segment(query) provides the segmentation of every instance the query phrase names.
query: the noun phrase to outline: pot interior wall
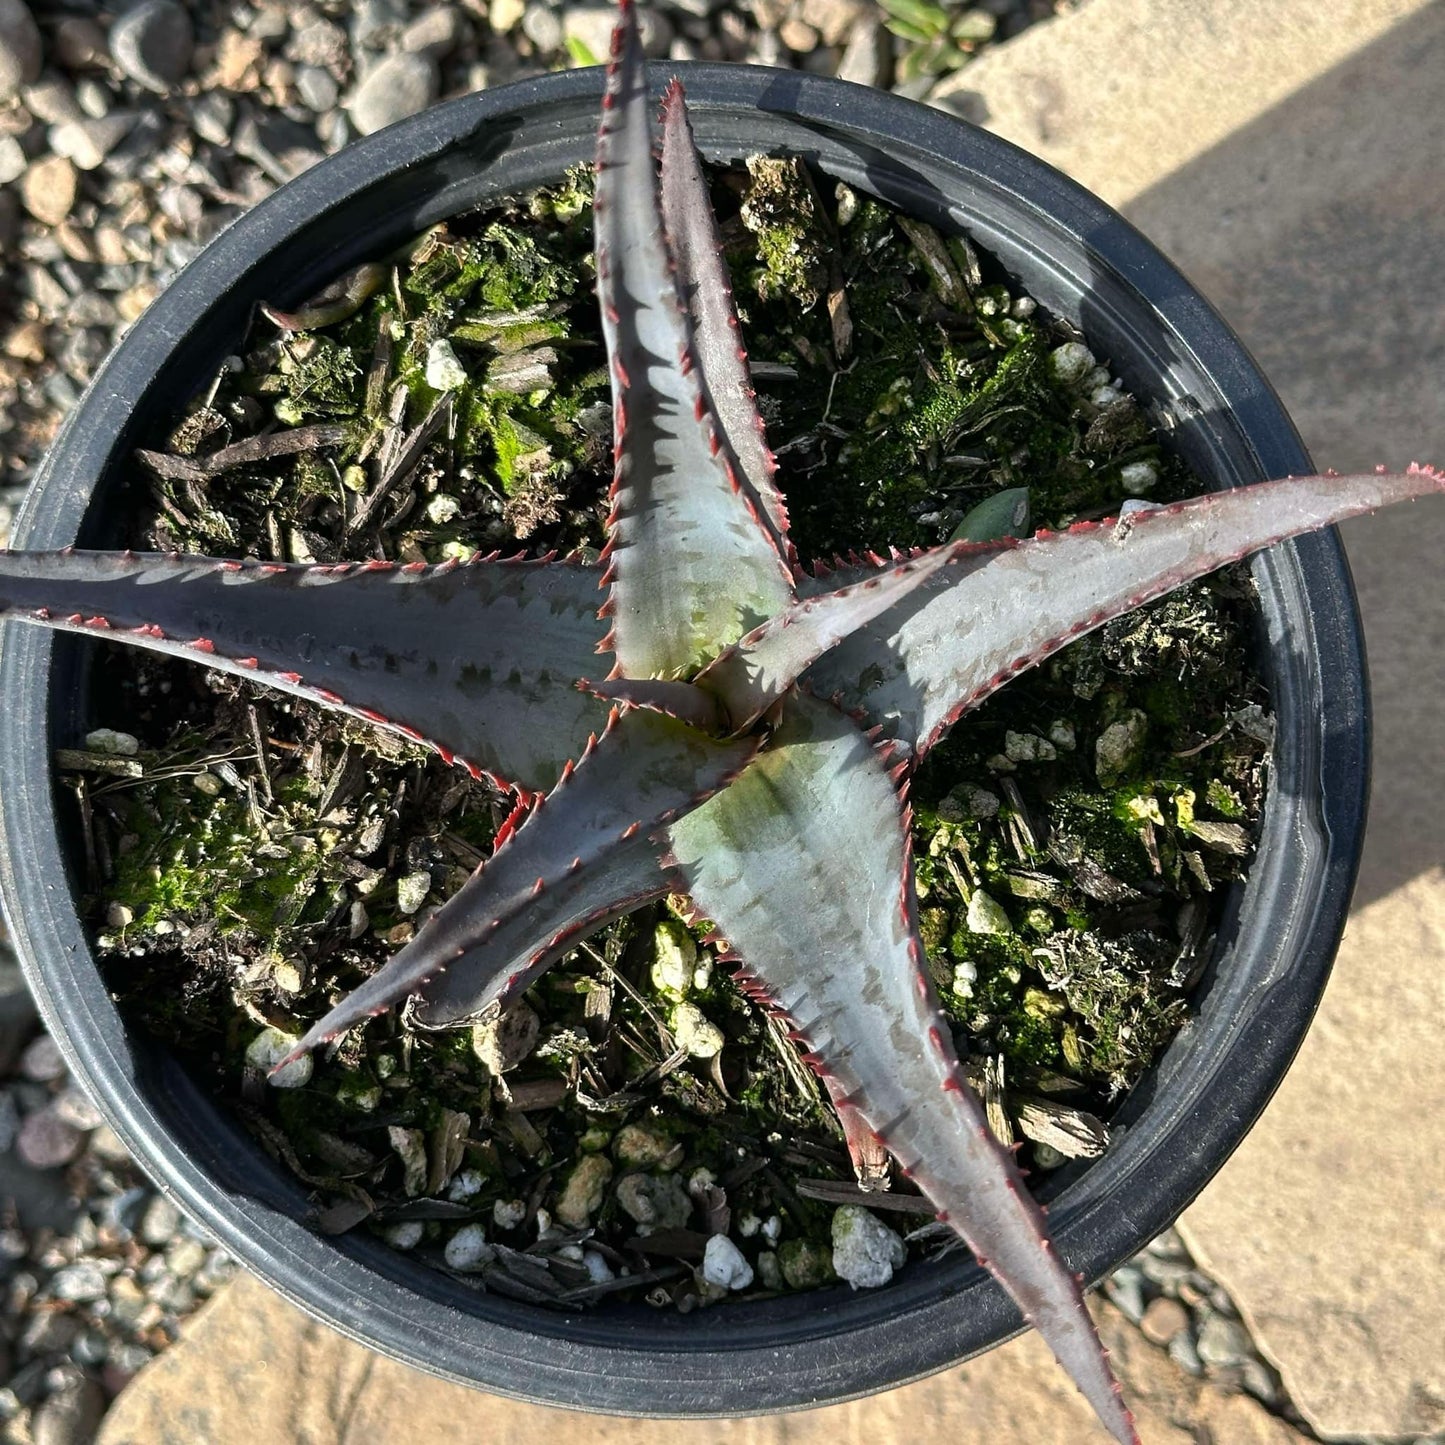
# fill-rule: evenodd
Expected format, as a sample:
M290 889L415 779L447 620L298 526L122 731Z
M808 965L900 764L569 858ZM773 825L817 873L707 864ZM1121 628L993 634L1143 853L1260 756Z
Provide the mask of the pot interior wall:
M854 1396L925 1373L989 1346L1019 1326L1013 1307L965 1253L908 1267L888 1290L856 1294L842 1289L680 1316L620 1305L570 1317L475 1292L361 1235L325 1240L308 1230L306 1195L166 1053L127 1033L109 1000L74 910L48 763L51 748L84 731L88 644L12 626L3 640L0 745L4 839L0 884L36 992L76 1069L148 1168L239 1257L298 1303L369 1343L435 1372L527 1398L639 1414L752 1413ZM1333 538L1278 549L1254 564L1263 599L1265 663L1278 714L1278 750L1260 849L1198 996L1197 1015L1122 1109L1116 1146L1093 1169L1062 1171L1049 1182L1052 1230L1069 1265L1097 1278L1175 1217L1243 1135L1289 1062L1321 990L1343 920L1362 820L1366 732L1362 663L1347 573ZM702 150L718 162L766 149L801 153L824 171L943 227L964 227L1037 301L1079 325L1087 340L1154 409L1156 422L1200 475L1221 486L1309 468L1289 420L1239 344L1176 272L1114 214L1049 170L982 132L891 97L792 73L681 65ZM133 331L69 422L24 511L16 539L31 547L115 542L132 447L160 433L243 335L258 300L291 305L349 266L392 249L434 222L556 177L590 155L601 86L596 73L574 72L451 103L349 149L277 194L209 247Z

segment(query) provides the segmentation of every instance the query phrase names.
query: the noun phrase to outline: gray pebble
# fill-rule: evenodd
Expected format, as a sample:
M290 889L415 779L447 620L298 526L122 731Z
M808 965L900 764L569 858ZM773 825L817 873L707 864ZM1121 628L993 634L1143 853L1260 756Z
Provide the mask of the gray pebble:
M361 135L371 134L399 120L423 110L437 98L440 84L436 63L428 55L399 53L383 61L370 72L355 92L347 106L352 122Z
M289 28L289 22L285 9L280 6L263 4L257 8L246 28L248 34L254 38L268 41L277 40L286 35Z
M24 148L14 136L4 135L0 137L0 186L5 186L18 179L26 169L28 161Z
M1138 1323L1146 1310L1141 1275L1135 1266L1127 1265L1118 1269L1109 1277L1105 1287L1109 1298L1132 1322Z
M76 82L75 95L81 111L90 118L98 119L107 115L111 112L113 93L101 81L93 77L85 77Z
M27 1080L38 1083L49 1083L64 1077L67 1071L65 1060L57 1044L48 1034L42 1034L32 1041L21 1054L19 1065L20 1071Z
M39 29L24 0L0 0L0 103L8 102L17 96L22 86L37 79L40 71L42 53Z
M397 0L361 0L352 15L351 32L355 45L369 49L382 49L407 20L406 7Z
M329 71L318 66L304 65L298 68L296 75L296 87L301 102L311 111L319 114L330 111L336 104L339 97L339 87L336 80Z
M57 1096L52 1107L58 1117L80 1131L87 1132L95 1129L103 1122L102 1115L89 1098L78 1086L70 1085ZM87 373L93 370L108 350L108 342L105 337L92 330L80 330L67 339L67 348L78 342L83 344L75 353L76 360L86 364Z
M1218 1367L1237 1365L1254 1353L1251 1338L1241 1323L1218 1314L1211 1314L1204 1321L1198 1331L1197 1348L1199 1357L1208 1365Z
M401 48L405 51L428 54L435 60L443 59L454 51L465 36L465 21L459 6L436 6L425 10L404 29L400 38Z
M891 39L876 16L864 16L851 30L836 72L839 79L869 86L880 86L884 81L891 50Z
M1145 1278L1165 1289L1176 1287L1193 1273L1193 1267L1187 1259L1167 1258L1151 1254L1145 1254L1138 1257L1137 1262Z
M81 1328L73 1315L52 1309L45 1309L31 1315L19 1338L20 1348L31 1357L59 1354L69 1350Z
M180 1228L181 1213L178 1207L164 1195L157 1195L147 1207L142 1216L138 1232L143 1242L155 1248L166 1246Z
M84 113L78 102L74 89L65 78L53 74L47 74L33 84L23 87L22 100L32 116L48 125L60 124L83 118Z
M563 40L562 22L554 11L540 0L534 0L524 10L521 25L523 32L542 53L551 53L560 48Z
M196 99L191 111L191 124L197 135L212 145L223 146L228 143L235 116L235 104L229 97L219 92L210 92Z
M54 1298L71 1302L91 1302L105 1297L107 1290L106 1276L94 1261L82 1260L59 1271L50 1281L50 1290Z
M143 0L140 4L122 14L113 25L110 36L111 51L116 63L126 75L148 89L162 94L166 93L186 75L191 60L194 40L191 20L186 10L174 0Z
M1204 1373L1204 1368L1193 1338L1189 1331L1185 1330L1177 1334L1170 1342L1167 1348L1167 1353L1172 1360L1190 1375L1199 1376Z
M60 65L71 71L89 66L104 64L107 54L106 33L93 18L86 16L68 16L59 21L54 33L53 57Z
M116 111L101 118L71 121L51 127L48 138L51 150L72 160L81 170L96 170L134 127L137 118L134 112Z
M89 1445L105 1413L106 1397L97 1381L82 1377L50 1397L37 1411L31 1425L31 1433L34 1445Z
M71 1357L77 1364L90 1367L99 1366L105 1362L110 1342L101 1331L89 1328L78 1335L70 1350Z
M206 1261L207 1253L205 1245L195 1239L182 1237L173 1241L166 1251L166 1262L169 1269L178 1277L188 1278L198 1273Z
M35 1169L48 1169L60 1167L71 1162L80 1153L84 1140L82 1134L47 1107L33 1114L24 1120L15 1144L16 1152L24 1163ZM71 386L73 399L79 398Z

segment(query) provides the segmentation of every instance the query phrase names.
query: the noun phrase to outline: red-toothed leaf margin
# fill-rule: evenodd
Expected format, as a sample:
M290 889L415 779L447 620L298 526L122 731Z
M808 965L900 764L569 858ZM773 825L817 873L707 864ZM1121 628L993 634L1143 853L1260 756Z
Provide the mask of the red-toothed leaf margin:
M620 851L631 869L635 844L725 787L748 763L760 747L760 739L720 742L676 720L636 708L624 714L613 710L601 739L589 744L574 770L569 765L553 791L504 829L493 855L393 958L313 1026L288 1057L293 1059L445 975L456 975L430 992L434 1012L474 1012L507 991L508 978L497 979L486 945L495 938L502 939L503 968L528 967L584 919L617 911L629 902L630 882L611 893ZM558 889L561 905L554 908L548 896ZM583 882L595 872L595 886Z
M938 1007L918 933L909 861L908 816L897 788L906 764L881 751L841 712L800 692L791 695L772 746L726 791L669 827L670 864L761 995L788 1018L809 1062L830 1080L830 1090L875 1133L897 1162L1009 1291L1121 1445L1139 1445L1075 1278L1056 1255L1010 1154L997 1143L959 1065L947 1021Z

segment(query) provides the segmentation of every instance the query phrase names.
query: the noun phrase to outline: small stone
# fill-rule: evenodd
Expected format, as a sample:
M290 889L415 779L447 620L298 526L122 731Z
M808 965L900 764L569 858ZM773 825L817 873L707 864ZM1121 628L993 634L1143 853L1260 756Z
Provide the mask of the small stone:
M736 1291L747 1289L754 1281L754 1270L737 1246L725 1235L718 1234L710 1237L705 1248L702 1269L703 1277L708 1283L727 1290Z
M591 1154L582 1158L574 1168L558 1200L555 1211L556 1218L569 1229L583 1229L589 1224L591 1216L601 1206L613 1172L612 1162L603 1155Z
M624 1212L638 1224L639 1235L684 1226L691 1216L693 1205L681 1181L675 1174L655 1175L634 1173L623 1176L616 1188L617 1202Z
M410 1250L420 1243L424 1235L424 1225L421 1221L409 1220L395 1223L386 1229L383 1236L392 1247L401 1250Z
M19 1338L20 1349L31 1356L62 1354L69 1349L79 1330L79 1324L73 1315L53 1310L45 1310L32 1315Z
M77 178L75 165L65 156L53 155L37 160L29 166L20 182L21 202L32 216L46 225L57 226L68 216L76 200Z
M1238 1321L1213 1312L1205 1318L1198 1331L1196 1345L1199 1357L1207 1365L1215 1369L1237 1365L1254 1354L1253 1342L1244 1326Z
M1150 1342L1161 1347L1167 1346L1170 1340L1183 1329L1187 1329L1190 1319L1188 1310L1178 1301L1161 1295L1148 1304L1139 1323L1141 1331Z
M777 1253L771 1250L764 1250L759 1254L756 1264L757 1272L764 1288L775 1291L783 1288L784 1278Z
M40 72L42 53L40 32L25 0L0 0L0 103L7 103L17 97L22 86L36 80Z
M471 1043L473 1052L496 1079L515 1068L530 1055L540 1035L541 1024L537 1014L523 1001L510 1007L496 1019L476 1024L472 1029Z
M153 1248L164 1248L180 1229L181 1212L178 1206L165 1195L156 1195L147 1207L141 1219L138 1232L142 1241Z
M967 927L972 932L982 934L1007 935L1013 932L1011 920L1003 907L982 889L975 889L969 900L966 916Z
M165 1254L166 1267L178 1278L188 1280L199 1272L206 1262L207 1256L206 1246L198 1240L184 1237L172 1241Z
M469 379L467 371L458 358L450 340L439 338L430 343L427 353L425 376L428 385L439 391L449 391L466 385Z
M197 98L191 109L191 124L197 135L212 145L223 146L228 144L235 117L235 105L230 97L219 91L210 91Z
M611 31L616 22L616 11L614 6L593 4L573 5L562 6L561 15L562 33L566 40L581 45L597 62L605 62L609 54ZM672 43L672 27L660 10L650 8L638 11L639 28L645 54L651 57L666 56Z
M428 55L402 52L391 56L372 69L345 106L359 134L368 135L424 109L434 101L439 93L440 79L435 61Z
M0 186L6 186L18 179L26 170L28 162L24 149L18 139L10 135L0 135Z
M539 0L534 0L525 7L522 19L522 29L524 34L541 53L546 54L554 52L563 45L563 32L561 20L551 8Z
M849 33L836 73L839 79L863 85L875 87L883 83L891 50L891 39L878 19L870 15L857 23Z
M1051 761L1057 759L1057 750L1050 741L1033 733L1023 733L1007 730L1005 734L1005 756L1012 762L1034 762Z
M108 728L100 728L87 733L84 740L86 748L91 751L117 756L136 756L140 750L139 740L131 734Z
M652 1168L679 1151L679 1147L665 1127L657 1123L644 1122L626 1125L618 1131L613 1142L613 1150L618 1160L626 1166L637 1169Z
M671 1025L679 1048L685 1050L690 1057L701 1059L712 1058L721 1051L725 1043L725 1037L721 1029L707 1018L695 1004L681 1002L672 1009Z
M500 1199L493 1204L493 1223L498 1229L507 1230L518 1228L524 1221L527 1213L526 1201L518 1199L504 1200Z
M56 1116L79 1131L87 1133L98 1127L103 1121L102 1115L82 1089L72 1084L58 1095L51 1106Z
M1076 747L1076 733L1073 725L1065 720L1057 720L1050 725L1048 735L1051 742L1059 749L1065 751L1073 751Z
M115 111L102 118L73 121L51 127L48 138L51 150L56 154L69 158L82 170L88 171L97 169L114 148L127 136L137 120L134 112Z
M290 1089L302 1087L310 1081L313 1070L311 1054L303 1054L275 1072L271 1072L300 1043L300 1036L274 1028L267 1028L255 1037L246 1050L246 1060L250 1065L266 1074L270 1085L277 1088Z
M1091 405L1101 411L1106 410L1124 399L1124 392L1110 384L1093 389L1087 397Z
M72 71L104 63L107 53L105 32L94 19L84 16L65 16L56 27L53 39L53 57L65 69Z
M34 84L25 87L22 96L23 103L32 116L48 125L55 125L84 118L84 113L78 101L75 90L64 78L50 73Z
M490 0L488 8L488 17L490 28L495 35L500 36L506 35L520 23L526 8L525 0Z
M429 55L433 59L439 61L452 53L463 39L465 32L465 20L461 8L454 6L436 6L425 10L401 32L400 48L404 51Z
M432 881L430 872L426 870L419 870L405 875L398 880L397 889L397 905L400 912L408 916L414 914L422 907L431 888Z
M583 1249L582 1262L592 1283L597 1284L607 1283L616 1278L615 1272L604 1256L596 1249Z
M308 109L319 114L333 109L339 98L339 86L334 76L327 70L319 66L303 65L298 68L295 79L296 89L301 102Z
M906 1247L901 1237L868 1210L856 1205L843 1205L834 1212L831 1229L833 1244L832 1265L839 1278L847 1281L854 1289L878 1287L887 1283L906 1260Z
M1148 717L1140 709L1130 709L1101 733L1095 745L1095 763L1098 780L1102 786L1111 787L1123 777L1139 760L1148 732Z
M971 960L963 960L955 963L952 979L952 990L962 998L971 998L977 978L977 965Z
M477 1271L495 1259L496 1251L487 1242L483 1226L477 1222L462 1227L449 1238L444 1247L444 1259L449 1268L464 1273Z
M41 1034L24 1049L19 1060L19 1068L23 1077L33 1082L47 1083L62 1079L67 1073L66 1063L58 1045L48 1034Z
M106 1395L100 1384L93 1379L81 1376L50 1396L37 1410L31 1423L30 1434L33 1445L89 1445L99 1427L107 1406Z
M50 1291L55 1299L77 1303L96 1301L106 1296L107 1290L107 1278L94 1261L82 1260L59 1271L51 1280Z
M1121 467L1119 475L1120 483L1124 491L1132 495L1138 495L1152 490L1159 480L1159 472L1156 465L1149 461L1136 461Z
M1049 369L1054 379L1065 385L1076 384L1083 381L1094 368L1095 359L1089 348L1078 342L1066 342L1053 350L1049 357Z
M61 1167L76 1158L84 1144L84 1135L58 1116L51 1108L45 1108L28 1116L23 1122L15 1142L15 1150L23 1162L34 1169L48 1169Z
M1172 1338L1167 1347L1169 1356L1185 1372L1196 1377L1203 1374L1204 1368L1192 1335L1186 1330L1177 1334Z
M796 17L788 17L777 30L778 37L787 48L797 54L807 55L819 45L819 35L810 25Z
M835 1278L830 1251L825 1247L805 1240L791 1239L782 1244L777 1251L777 1258L783 1278L790 1287L797 1289L812 1288L829 1282Z
M682 1001L694 988L694 977L698 968L698 951L691 934L679 920L665 919L656 925L653 943L654 960L651 967L651 977L654 987L661 995L676 1001Z
M194 38L190 15L176 0L143 0L140 4L122 13L116 20L110 32L110 49L116 64L127 76L148 89L161 94L167 93L186 75L193 54Z

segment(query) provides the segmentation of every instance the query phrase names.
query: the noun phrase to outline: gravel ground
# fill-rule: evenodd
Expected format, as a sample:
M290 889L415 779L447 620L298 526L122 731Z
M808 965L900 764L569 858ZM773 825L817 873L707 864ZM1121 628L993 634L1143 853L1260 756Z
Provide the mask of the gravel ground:
M402 0L262 0L262 4L147 0L111 7L80 0L0 0L0 514L1 546L23 487L63 418L123 331L206 242L251 204L329 153L436 100L603 55L613 17L607 4L555 5L538 0L475 0L431 9ZM0 1381L0 1441L77 1445L90 1439L110 1399L232 1270L230 1259L146 1181L79 1090L23 1000L0 932ZM814 70L921 96L970 54L1066 7L1071 0L988 0L936 10L915 0L755 0L736 6L704 0L651 5L645 18L649 51L658 58L748 61ZM1276 1374L1260 1356L1227 1295L1198 1271L1171 1230L1113 1275L1105 1289L1120 1309L1185 1370L1246 1391L1299 1426Z

